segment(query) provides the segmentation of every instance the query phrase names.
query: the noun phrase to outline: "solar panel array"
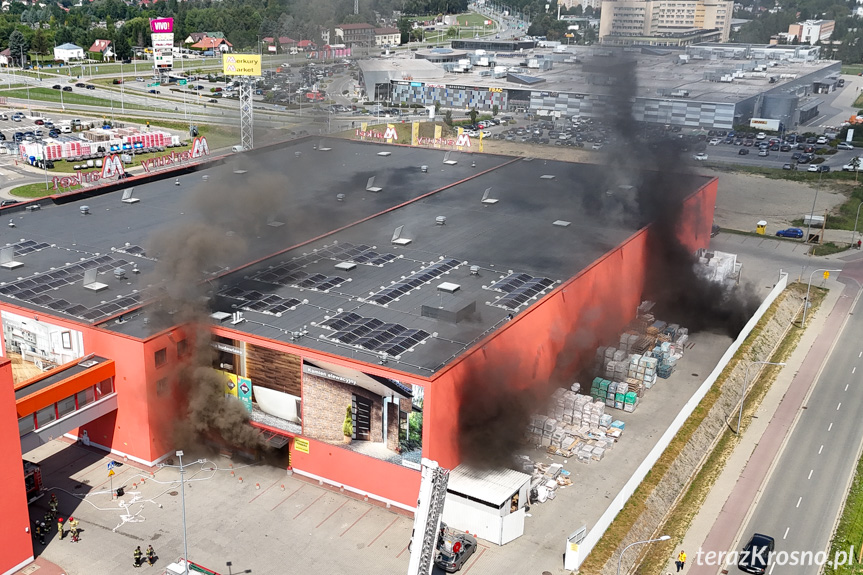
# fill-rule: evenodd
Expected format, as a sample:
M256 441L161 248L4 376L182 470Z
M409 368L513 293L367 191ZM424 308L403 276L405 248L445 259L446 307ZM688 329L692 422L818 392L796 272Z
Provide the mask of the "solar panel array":
M70 315L88 321L96 321L138 305L142 302L142 297L138 292L90 307L61 298L54 298L48 292L70 285L82 282L86 270L97 268L99 273L105 273L128 264L126 260L116 258L110 255L103 255L55 269L13 282L6 283L0 286L0 294L9 297ZM18 246L26 244L22 249L42 249L37 242L16 244L16 256Z
M546 290L554 284L553 280L542 277L535 277L522 273L508 275L489 287L490 290L501 292L507 294L491 304L505 309L514 311L531 299Z
M362 244L358 245L346 242L323 247L311 253L300 256L261 271L251 277L257 280L274 284L323 291L339 286L347 280L339 276L331 276L319 273L311 274L302 270L308 265L324 258L342 261L349 261L361 264L381 266L396 259L396 254L381 254L373 250L370 246Z
M375 318L366 318L352 312L342 312L319 324L336 332L327 339L335 340L345 344L356 346L368 350L396 357L428 338L431 335L423 330L410 329L400 324L394 323L387 323Z
M284 298L275 294L267 294L254 290L244 290L237 287L233 287L220 292L223 296L243 301L244 303L240 305L241 309L275 315L280 317L282 313L294 309L303 302L294 298Z
M445 259L434 263L379 291L371 295L367 300L380 305L385 305L407 293L439 277L448 271L457 267L461 262L454 259Z
M28 240L27 240L13 244L14 248L14 256L20 257L45 248L50 247L50 244Z
M125 253L131 255L146 257L145 249L140 246L136 245L128 245L121 248L116 249L117 252Z

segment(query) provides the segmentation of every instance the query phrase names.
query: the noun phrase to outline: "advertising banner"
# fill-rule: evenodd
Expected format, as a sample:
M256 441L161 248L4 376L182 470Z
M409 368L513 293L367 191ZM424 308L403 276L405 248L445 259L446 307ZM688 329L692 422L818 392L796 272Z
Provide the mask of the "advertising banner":
M239 376L237 378L237 396L244 405L250 414L252 411L252 385L251 380L245 377Z
M361 125L361 131L364 135L367 132L368 128L368 123L366 122L362 122ZM360 139L365 139L364 136Z
M224 371L221 371L227 378L225 389L225 397L233 396L234 398L238 398L238 392L237 377L235 374Z
M384 137L387 143L392 143L393 139L397 139L398 137L397 133L393 124L387 124L387 128L385 132Z
M419 126L420 126L419 122L412 122L411 143L412 146L417 146L419 137Z
M150 20L151 32L154 33L173 33L173 18L159 18Z
M484 132L480 131L479 140L479 152L482 153L483 151L483 133Z
M439 143L442 137L442 126L438 125L436 125L434 131L434 147L437 148L441 148L440 143Z
M169 69L173 67L173 53L171 49L166 50L154 51L154 67L158 69Z
M456 146L459 151L463 150L462 149L462 144L466 136L464 133L464 129L463 127L459 127L457 131L457 141L456 139L457 144Z
M159 51L172 49L174 41L174 33L153 33L151 36L151 41L154 52Z
M261 55L232 54L223 54L223 74L230 76L261 76Z
M299 452L307 454L309 453L309 441L305 439L299 438L294 438L294 449Z

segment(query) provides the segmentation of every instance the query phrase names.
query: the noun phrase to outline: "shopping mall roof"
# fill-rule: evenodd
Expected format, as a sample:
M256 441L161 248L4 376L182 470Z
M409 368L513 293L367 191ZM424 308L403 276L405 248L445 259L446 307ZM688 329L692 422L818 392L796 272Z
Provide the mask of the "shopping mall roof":
M176 254L153 252L151 239L179 231L176 253L184 253L185 230L209 224L236 249L233 256L215 248L198 276L208 280L214 321L232 329L374 363L384 356L399 370L430 376L485 335L628 238L641 224L631 212L633 190L624 186L608 194L590 182L601 181L603 166L392 146L335 139L306 139L237 156L223 165L186 175L134 187L133 203L124 203L120 191L61 205L45 202L39 211L16 210L10 217L17 227L6 232L20 267L0 270L0 299L42 313L66 317L145 339L159 328L148 320L148 308L130 312L138 302L158 293L159 278L152 275L157 259L173 258ZM606 205L620 219L600 218L588 206ZM233 326L229 320L238 310L246 320ZM693 191L708 179L692 176Z

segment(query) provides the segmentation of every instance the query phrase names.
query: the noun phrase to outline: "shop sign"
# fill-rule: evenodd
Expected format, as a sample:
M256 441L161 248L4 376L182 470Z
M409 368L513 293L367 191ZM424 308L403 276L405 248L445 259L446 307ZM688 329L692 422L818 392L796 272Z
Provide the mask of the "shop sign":
M235 355L242 355L241 348L219 342L211 342L211 346L216 349L223 352L228 353Z
M355 134L358 137L363 139L384 140L398 139L398 135L394 126L391 125L383 132L375 130L368 130L356 129Z
M80 172L67 176L54 176L52 179L53 185L53 189L58 189L69 188L76 185L80 185L84 183L94 183L102 179L101 171L92 171L90 172Z
M302 369L304 373L315 376L350 385L357 385L356 381L348 378L331 373L331 372L316 368L306 364L304 364Z
M294 438L294 449L299 452L309 454L309 441L305 439L299 438Z
M504 89L500 88L489 88L488 91L494 93L502 93Z
M142 161L141 164L145 172L149 173L155 167L162 167L202 157L210 153L208 145L205 137L202 136L195 139L191 149L183 152L172 152L168 154L147 159Z

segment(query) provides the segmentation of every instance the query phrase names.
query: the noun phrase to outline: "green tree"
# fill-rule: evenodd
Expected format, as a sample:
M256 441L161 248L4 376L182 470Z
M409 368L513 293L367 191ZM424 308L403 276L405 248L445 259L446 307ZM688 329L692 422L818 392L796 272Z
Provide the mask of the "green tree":
M39 55L43 55L48 54L52 46L51 41L46 32L40 28L35 31L35 32L31 40L31 47L34 52Z
M499 113L499 106L498 104L494 104L492 108L492 112L493 116L497 116Z
M478 113L478 112L474 106L469 112L469 116L471 124L475 124L477 119Z
M353 433L352 414L352 407L348 405L345 418L343 425L343 434L347 437L352 437Z
M454 38L458 36L458 28L454 26L450 26L447 30L446 35L449 38Z
M451 127L452 127L453 123L452 112L451 110L447 110L444 115L444 116L443 120L445 124Z
M10 54L13 60L17 59L20 65L24 67L24 62L29 48L29 44L21 31L16 28L10 35L8 39Z
M405 17L401 17L398 21L397 25L401 36L401 42L402 44L406 43L410 41L411 29L412 25L411 20Z

